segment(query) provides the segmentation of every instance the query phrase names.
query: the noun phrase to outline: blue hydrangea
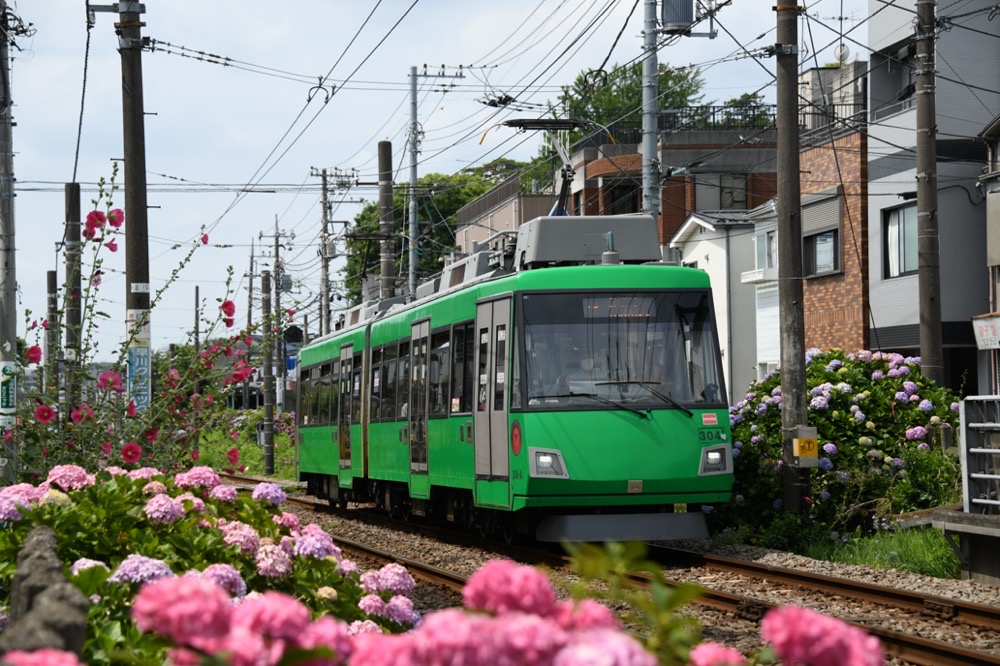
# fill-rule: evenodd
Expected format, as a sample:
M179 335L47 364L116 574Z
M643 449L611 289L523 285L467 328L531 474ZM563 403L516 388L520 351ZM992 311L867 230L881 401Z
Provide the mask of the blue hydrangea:
M919 409L922 411L932 411L934 408L933 403L927 399L923 399L919 404Z
M824 490L819 493L819 497L821 500L825 500L829 499L831 495L828 491Z
M755 411L757 415L763 415L767 413L768 409L768 405L762 402L757 407Z
M287 498L286 493L277 484L271 483L260 483L254 490L252 494L252 499L256 501L266 501L277 506L283 504Z
M827 410L829 406L828 400L822 396L815 396L810 402L809 408L816 410Z
M819 467L827 471L831 470L834 466L834 464L828 457L824 457L819 459Z
M854 417L857 422L861 423L865 422L867 417L866 416L863 412L859 411L858 411L854 413Z
M843 366L843 362L838 359L832 359L827 365L825 369L829 372L836 371L839 367Z
M109 578L109 582L132 583L144 584L162 578L175 576L169 566L164 561L135 554L131 554L121 562L115 571Z
M832 456L837 454L838 452L836 445L831 442L828 442L823 445L823 449L825 453Z

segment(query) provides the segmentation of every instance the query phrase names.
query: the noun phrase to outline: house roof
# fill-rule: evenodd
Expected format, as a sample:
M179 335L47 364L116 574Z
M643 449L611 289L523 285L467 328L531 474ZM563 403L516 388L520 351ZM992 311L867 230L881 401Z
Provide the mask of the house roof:
M985 140L994 140L1000 137L1000 114L986 125L982 132L977 135Z
M736 228L754 225L748 217L748 211L742 210L725 210L723 211L702 211L691 214L669 240L669 247L677 247L688 239L699 228L715 231L728 227Z

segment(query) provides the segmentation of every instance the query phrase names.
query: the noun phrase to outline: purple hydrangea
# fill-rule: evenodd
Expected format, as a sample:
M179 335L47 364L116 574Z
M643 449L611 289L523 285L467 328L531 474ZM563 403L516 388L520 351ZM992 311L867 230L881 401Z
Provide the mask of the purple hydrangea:
M713 512L714 510L714 506L706 504L702 504L704 505L701 505L701 511L702 513L707 515Z
M200 574L205 578L224 588L228 592L235 597L239 598L245 596L247 589L246 584L238 570L232 564L211 564Z
M831 456L836 455L838 452L836 445L831 442L827 442L822 447L825 453Z
M919 404L919 409L923 411L932 411L934 408L933 403L927 399L923 399Z
M838 359L833 359L827 364L825 368L827 372L834 372L839 368L843 366L843 362Z
M137 583L144 584L162 578L175 576L169 566L164 561L136 554L132 554L122 561L108 580L117 583Z
M763 403L758 404L755 411L757 415L763 415L767 413L768 409L768 405L762 402Z
M837 474L837 480L842 483L847 483L850 479L850 473L846 471L837 471L836 476Z
M901 372L898 368L892 367L894 368L890 368L887 374L889 378L897 378L901 376Z
M829 492L825 490L824 490L819 493L819 496L820 500L828 500L831 496Z
M287 497L285 492L277 484L271 483L262 483L257 485L252 494L252 499L256 501L266 501L276 506L283 504Z
M921 442L917 445L917 449L927 451L925 450L930 450L930 446L927 442Z
M880 380L884 378L884 374L882 370L874 370L871 375L871 380L874 381Z
M903 468L904 466L904 461L900 458L893 458L891 462L891 465L897 468Z
M861 423L865 422L867 417L864 413L859 410L854 413L854 417L857 422Z
M772 505L775 510L780 510L783 504L782 500L781 499L777 499L773 501Z
M834 466L834 464L828 457L824 457L819 459L819 467L827 471L831 470Z
M816 396L811 400L809 405L810 409L817 410L817 411L826 410L830 407L827 399L822 396Z
M166 494L155 494L146 504L144 510L146 514L153 523L160 524L170 524L175 522L185 515L184 505L181 501Z
M295 540L293 553L297 556L308 557L319 559L324 559L328 557L333 557L338 560L341 559L341 550L335 545L331 536L325 533L313 533L309 534L304 534Z
M918 388L917 384L912 381L903 381L903 389L909 396L917 392Z
M905 365L898 367L899 376L906 376L910 374L910 368Z
M911 428L906 431L906 438L909 440L923 440L927 435L927 431L925 427L921 426L916 426Z
M959 403L957 402L952 402L949 407L953 412L958 413L959 413Z
M382 567L378 573L380 587L380 591L387 591L397 595L408 595L413 591L415 584L414 580L412 576L405 567L397 563L389 563Z
M235 501L238 496L238 491L232 486L220 485L215 487L210 491L209 496L211 498L220 501L228 502Z
M0 520L13 522L19 520L23 517L18 510L17 505L11 499L4 497L0 497Z
M385 617L391 621L400 624L416 624L420 616L414 610L413 604L412 600L405 596L397 595L392 597L385 606Z
M909 395L904 391L899 391L894 394L894 399L898 402L904 403L909 401Z

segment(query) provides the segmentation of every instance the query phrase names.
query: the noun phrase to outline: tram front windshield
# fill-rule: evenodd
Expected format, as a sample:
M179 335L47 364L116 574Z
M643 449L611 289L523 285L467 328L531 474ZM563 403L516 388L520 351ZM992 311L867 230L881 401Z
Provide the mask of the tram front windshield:
M619 406L647 409L667 409L696 404L702 406L721 404L724 399L719 371L719 353L709 292L693 290L665 292L576 292L525 294L521 302L524 330L525 377L522 383L527 391L527 409L575 408L613 409Z

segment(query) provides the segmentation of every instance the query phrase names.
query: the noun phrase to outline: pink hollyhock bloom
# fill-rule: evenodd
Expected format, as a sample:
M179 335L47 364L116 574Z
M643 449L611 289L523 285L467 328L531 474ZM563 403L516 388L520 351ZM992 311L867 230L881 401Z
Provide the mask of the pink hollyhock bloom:
M108 222L112 227L116 228L120 228L124 221L124 212L120 209L116 208L111 210L108 215Z
M770 644L785 664L804 663L814 666L876 666L884 663L884 655L877 638L844 622L813 610L796 606L785 606L768 611L761 623L761 637Z
M34 417L39 423L46 424L50 423L56 416L55 410L50 406L42 404L38 406L34 412Z
M47 319L43 319L41 323L42 328L47 330L49 327L49 323Z
M42 359L42 350L38 345L33 345L28 348L25 353L27 361L34 364L40 363Z
M95 413L93 409L86 403L80 403L76 408L71 411L71 420L75 423L80 424L80 423L94 419Z
M121 376L116 372L109 370L100 374L98 378L98 388L102 390L112 390L119 393L123 393L124 391L122 384Z
M135 417L137 414L137 410L136 405L134 399L130 399L130 400L127 406L126 413L127 417Z
M236 309L235 303L231 300L225 300L220 304L220 309L224 316L229 317L234 317Z
M743 666L746 662L745 658L738 650L710 642L705 642L696 646L690 653L689 658L692 666Z
M597 629L576 634L570 637L569 643L557 653L551 663L555 666L656 666L659 662L653 654L645 650L639 642L627 633L618 630L606 629Z
M155 631L179 644L190 644L194 638L221 638L228 633L232 609L231 599L228 593L219 586L204 578L171 577L159 579L143 586L139 591L132 605L132 615L138 628L145 632Z
M108 241L105 245L111 253L117 252L118 248L117 242L113 239Z
M240 452L237 447L234 447L227 452L227 458L231 465L235 465L239 462Z
M489 562L472 575L463 589L463 601L466 608L490 611L498 615L517 611L536 614L543 617L551 615L555 608L555 593L547 576L535 567L518 564L508 559L497 559Z
M191 453L191 457L193 461L198 461L200 457L200 454L198 449L192 449Z
M241 627L269 639L284 639L294 641L311 623L310 610L292 596L276 591L267 591L260 595L247 599L239 606L234 609L231 624L233 628Z
M206 234L202 234L201 239L201 241L203 245L207 245L209 241L209 237L207 233Z
M140 446L134 442L129 442L121 448L120 452L123 460L128 463L134 463L140 460L142 454L142 450Z
M554 618L563 629L569 631L580 631L603 628L620 629L621 624L612 612L605 606L591 599L585 599L578 601L563 601L557 602L554 613Z
M31 651L12 650L3 655L3 662L10 666L84 666L74 653L50 648L44 648L39 650Z
M103 228L107 219L104 213L97 210L93 210L88 213L85 222L85 228L83 232L84 237L90 239L94 238L99 230Z
M105 456L110 455L111 451L111 441L103 441L101 445L102 451Z
M228 328L232 328L235 324L235 319L232 317L224 317L223 320L224 325Z
M295 314L296 314L296 310L292 309L289 309L286 311L290 322L291 321L292 321Z
M102 284L102 279L103 271L95 271L91 278L90 282L91 286L96 287Z

